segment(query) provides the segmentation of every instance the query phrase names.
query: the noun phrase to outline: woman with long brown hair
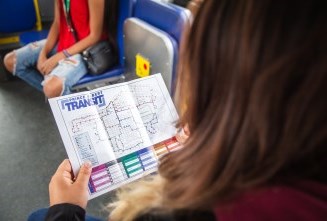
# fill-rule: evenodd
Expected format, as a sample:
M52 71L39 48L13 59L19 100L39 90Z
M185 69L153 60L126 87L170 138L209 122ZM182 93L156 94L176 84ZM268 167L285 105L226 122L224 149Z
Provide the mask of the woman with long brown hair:
M109 220L218 220L222 221L247 220L327 220L327 151L326 147L327 137L327 2L323 0L302 1L250 0L205 0L199 11L184 46L176 96L179 107L187 107L181 114L180 125L187 125L190 134L183 149L165 156L161 162L158 175L151 180L127 187L127 192L121 192L119 196L120 200L113 204L114 208ZM86 190L87 179L84 185L77 184L60 189L64 172L71 171L68 160L59 167L50 184L50 205L55 206L64 203L71 203L85 208L87 200L79 198ZM88 178L91 170L83 166L80 179ZM66 197L56 197L64 191Z

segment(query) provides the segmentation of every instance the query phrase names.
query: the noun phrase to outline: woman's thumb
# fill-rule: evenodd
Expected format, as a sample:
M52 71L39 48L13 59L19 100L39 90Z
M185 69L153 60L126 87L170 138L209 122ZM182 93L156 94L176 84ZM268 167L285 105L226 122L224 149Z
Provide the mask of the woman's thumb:
M89 179L91 174L92 166L91 162L87 161L86 162L85 161L81 167L76 180L75 183L78 183L84 186L87 186Z

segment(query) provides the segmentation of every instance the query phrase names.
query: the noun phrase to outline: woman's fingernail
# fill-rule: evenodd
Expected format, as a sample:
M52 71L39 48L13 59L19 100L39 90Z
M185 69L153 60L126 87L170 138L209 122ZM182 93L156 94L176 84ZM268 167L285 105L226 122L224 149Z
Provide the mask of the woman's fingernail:
M92 167L92 163L89 161L85 161L84 164L85 167L90 168Z

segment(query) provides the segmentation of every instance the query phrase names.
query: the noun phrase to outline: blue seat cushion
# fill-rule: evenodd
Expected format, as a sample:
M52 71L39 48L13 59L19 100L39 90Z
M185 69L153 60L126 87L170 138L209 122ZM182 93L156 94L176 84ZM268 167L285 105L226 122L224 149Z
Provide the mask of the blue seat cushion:
M43 30L41 31L32 31L24 32L19 35L20 43L23 46L28 44L32 42L38 41L44 39L46 39L48 34L48 30Z

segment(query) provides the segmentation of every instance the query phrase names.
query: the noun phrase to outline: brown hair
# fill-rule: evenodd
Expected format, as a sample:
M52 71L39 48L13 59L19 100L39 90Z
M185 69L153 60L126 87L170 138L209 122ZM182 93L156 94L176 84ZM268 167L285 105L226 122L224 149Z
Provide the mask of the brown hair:
M181 124L189 126L191 136L182 150L166 156L160 165L160 174L166 179L163 192L166 205L176 207L204 208L229 199L236 193L252 188L276 182L281 183L303 179L313 179L326 182L327 154L326 142L327 134L327 13L327 2L323 0L302 1L256 0L206 0L202 5L191 30L183 54L183 59L178 81L178 100L186 104L187 110L181 117Z

